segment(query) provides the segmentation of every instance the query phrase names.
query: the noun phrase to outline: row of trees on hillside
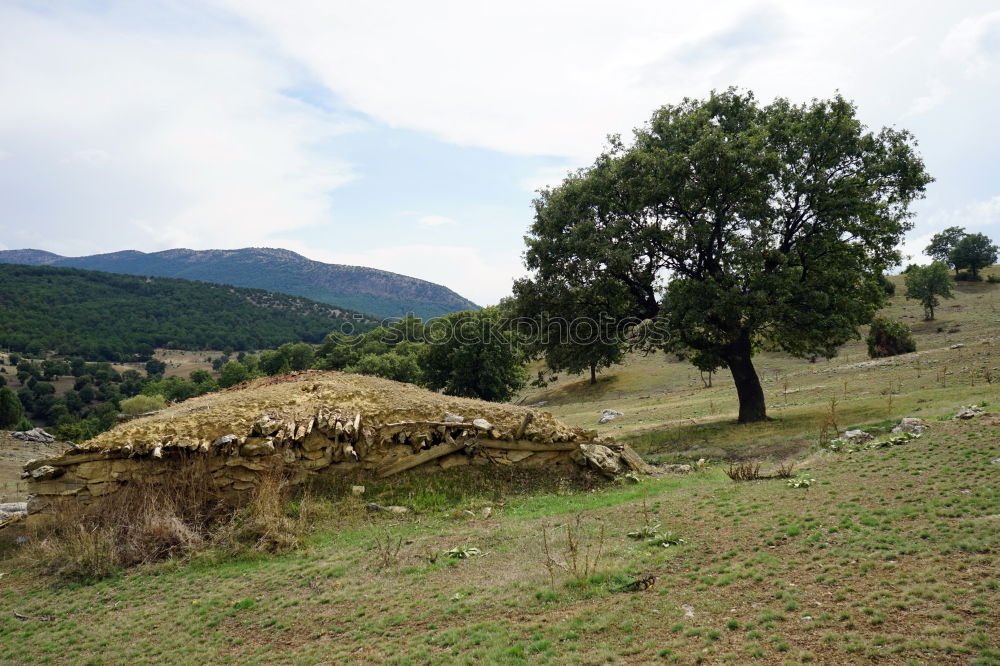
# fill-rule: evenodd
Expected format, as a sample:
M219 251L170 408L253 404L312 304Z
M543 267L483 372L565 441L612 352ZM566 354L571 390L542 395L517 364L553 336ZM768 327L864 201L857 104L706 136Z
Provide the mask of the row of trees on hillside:
M21 389L15 393L6 387L4 375L0 373L0 427L26 429L34 425L27 417L53 428L60 439L82 441L108 429L118 421L120 414L133 415L261 377L314 368L369 374L420 385L452 395L498 401L509 400L526 382L524 347L497 307L446 315L428 324L413 316L355 337L332 331L318 347L305 343L288 343L256 354L241 352L234 358L228 353L212 362L218 377L206 370L194 370L187 379L179 376L163 377L167 366L157 358L145 362L146 375L132 369L119 372L109 363L88 363L79 358L25 359L12 355ZM64 376L74 376L73 388L58 396L53 382Z
M412 383L452 395L496 401L508 400L526 384L527 376L524 368L525 350L517 331L511 329L505 308L494 307L476 311L464 311L443 316L426 323L414 317L409 317L359 336L347 336L331 333L317 351L316 368L361 373Z
M20 389L15 392L5 385L4 403L10 407L0 411L0 428L29 429L39 422L54 429L57 436L62 440L82 441L108 429L116 423L126 401L138 395L155 395L175 402L219 389L211 373L204 370L193 371L189 379L174 377L163 379L163 362L152 360L147 363L147 375L133 368L119 372L108 362L89 363L78 357L61 359L30 360L13 353L9 359L15 367ZM54 383L62 377L73 377L72 387L59 394ZM10 416L19 410L21 415L16 419ZM0 384L5 384L4 374L0 374Z
M156 347L195 350L234 348L240 350L272 348L287 342L319 342L334 327L355 331L369 330L376 324L372 319L307 299L259 290L165 278L147 278L74 269L0 264L0 302L3 314L0 318L0 347L38 357L49 352L96 361L143 361L152 357Z

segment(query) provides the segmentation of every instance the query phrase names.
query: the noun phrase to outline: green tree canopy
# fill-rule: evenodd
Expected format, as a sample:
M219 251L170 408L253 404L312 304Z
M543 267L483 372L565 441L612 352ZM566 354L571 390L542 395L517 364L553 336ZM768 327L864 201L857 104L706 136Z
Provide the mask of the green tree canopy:
M549 371L577 374L590 370L590 384L595 384L598 371L621 362L626 348L624 321L628 316L628 296L623 284L613 280L606 280L583 287L576 287L560 276L517 279L514 284L514 298L507 304L516 325L523 336L526 354L530 357L542 357Z
M497 307L474 311L465 311L446 315L435 320L431 325L426 348L420 359L425 385L434 390L443 390L446 394L495 401L507 401L526 384L527 377L522 362L522 354L517 337L504 320Z
M951 254L955 247L966 235L965 228L954 226L945 229L932 237L929 244L924 251L926 255L937 261L939 261L953 267L951 260Z
M4 428L8 429L16 427L20 422L24 414L24 409L21 402L18 397L10 388L4 386L0 388L0 428Z
M220 373L219 385L223 388L227 388L241 383L248 380L251 376L246 366L242 363L238 361L231 361L222 366Z
M610 148L590 167L573 174L558 187L540 192L525 261L539 280L560 279L579 289L612 279L625 287L630 313L656 322L648 342L686 355L701 369L730 368L738 391L740 423L766 419L764 394L751 359L756 350L773 347L797 356L831 356L870 319L886 297L877 277L900 260L896 247L911 226L909 205L922 195L929 180L909 132L888 128L871 133L858 120L855 107L840 96L797 106L782 98L762 107L751 94L731 90L657 109L648 125L637 129L631 146L612 136Z
M407 383L421 384L423 375L416 355L405 353L401 354L393 351L380 354L367 354L360 357L357 362L344 368L345 372L372 375Z
M998 256L998 247L990 241L989 237L981 233L965 235L955 246L949 255L951 263L955 266L956 270L963 269L969 269L973 280L979 280L978 271L995 263Z
M953 291L947 265L940 261L936 261L927 266L910 265L903 276L906 287L905 298L917 300L923 305L926 320L934 320L934 309L940 302L937 297L948 298L953 298Z

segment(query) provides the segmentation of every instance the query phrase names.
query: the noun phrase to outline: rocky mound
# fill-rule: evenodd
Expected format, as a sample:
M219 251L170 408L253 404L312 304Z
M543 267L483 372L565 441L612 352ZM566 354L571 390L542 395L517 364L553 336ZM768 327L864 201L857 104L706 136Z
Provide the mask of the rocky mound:
M84 502L112 493L131 479L171 478L169 474L197 459L211 486L228 500L237 501L256 486L262 473L278 468L300 481L314 473L363 472L383 477L416 467L448 467L471 464L526 464L589 468L607 476L650 469L629 448L592 432L564 425L547 412L503 404L446 396L405 384L368 376L327 372L309 371L254 381L229 390L199 397L123 424L60 456L27 463L24 474L31 492L30 513L45 510L52 498L71 496Z

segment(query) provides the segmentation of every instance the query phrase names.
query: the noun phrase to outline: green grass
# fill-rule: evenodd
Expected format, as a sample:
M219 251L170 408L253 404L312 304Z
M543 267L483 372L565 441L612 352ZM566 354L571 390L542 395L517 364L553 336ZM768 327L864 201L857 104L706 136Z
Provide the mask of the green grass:
M831 363L812 364L768 355L761 359L774 422L736 426L732 387L720 376L711 390L681 381L690 368L658 359L636 359L595 389L564 383L551 390L553 413L592 428L598 407L620 407L627 415L603 430L628 437L650 457L668 460L710 459L706 469L689 475L660 475L635 484L569 483L557 477L497 468L368 480L363 498L350 496L350 478L315 487L311 500L316 519L303 547L290 554L231 557L210 551L129 571L85 586L38 574L14 553L0 562L0 663L438 664L769 663L1000 663L1000 569L1000 492L996 482L1000 452L1000 418L988 416L962 422L945 419L965 402L1000 404L1000 388L962 370L1000 365L986 339L997 334L997 292L977 284L941 309L941 324L962 331L952 335L912 320L922 354L883 365L853 367L864 359L853 347ZM893 447L838 454L819 448L819 426L835 394L839 429L861 426L884 435L901 416L924 416L933 426L920 438ZM810 488L790 488L780 479L734 483L724 474L725 460L750 456L796 460L796 474L817 479ZM403 539L398 561L381 567L376 534ZM667 547L627 534L651 525L677 538ZM408 516L367 515L365 501L410 506ZM598 558L581 576L572 573L570 533L579 558ZM661 577L649 590L631 591L628 584L653 573ZM455 560L442 554L455 547L476 548L481 554ZM918 304L895 302L890 314L920 313ZM808 389L775 397L787 377L790 386ZM880 390L892 382L892 404ZM548 556L565 565L545 568Z

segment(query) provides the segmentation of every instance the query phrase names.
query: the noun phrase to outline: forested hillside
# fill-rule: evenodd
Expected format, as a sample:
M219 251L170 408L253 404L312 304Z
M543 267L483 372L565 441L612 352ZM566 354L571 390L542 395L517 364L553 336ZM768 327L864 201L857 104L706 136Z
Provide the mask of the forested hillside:
M147 278L65 268L12 265L0 265L0 347L33 354L49 351L96 360L122 361L148 357L157 346L179 349L230 349L239 350L273 348L288 342L320 342L332 330L353 331L369 330L376 322L372 317L302 298L253 289L203 283L179 279Z
M175 249L152 253L126 251L80 257L66 257L39 250L18 250L0 251L0 263L69 267L145 276L171 277L255 288L295 295L383 317L401 317L411 314L426 319L461 310L478 309L475 304L443 286L407 276L372 268L321 263L284 249L264 248L245 248L236 250L203 250Z

